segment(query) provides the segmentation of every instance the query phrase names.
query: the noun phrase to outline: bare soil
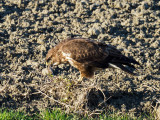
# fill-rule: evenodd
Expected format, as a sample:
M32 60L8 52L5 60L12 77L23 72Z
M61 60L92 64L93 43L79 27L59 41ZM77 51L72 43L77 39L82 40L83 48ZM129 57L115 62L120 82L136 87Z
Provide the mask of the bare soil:
M157 117L160 112L158 107L160 104L160 10L160 4L159 0L85 0L56 0L52 1L48 0L24 0L2 0L0 3L0 107L23 110L30 113L34 113L49 108L60 107L66 110L66 112L72 112L80 114L88 113L90 115L104 111L117 111L120 113L128 113L134 116L137 116L143 113L153 113L157 112ZM126 56L135 58L143 67L138 66L136 71L140 76L131 76L119 70L107 69L96 73L94 79L82 81L84 82L79 85L74 85L74 83L79 77L79 71L68 65L61 65L54 70L54 75L44 75L45 63L45 57L48 50L62 40L70 37L79 37L88 38L114 45L126 55Z

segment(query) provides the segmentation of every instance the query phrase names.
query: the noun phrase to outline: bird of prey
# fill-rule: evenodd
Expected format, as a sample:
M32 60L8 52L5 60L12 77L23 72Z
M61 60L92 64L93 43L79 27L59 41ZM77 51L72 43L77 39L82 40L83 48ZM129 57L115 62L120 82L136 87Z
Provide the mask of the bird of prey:
M136 64L140 65L136 60L129 58L125 56L118 50L114 47L110 45L103 43L83 38L70 38L58 43L57 45L49 50L46 56L46 61L47 65L51 65L56 66L60 64L68 63L79 70L80 74L79 82L83 80L83 78L92 78L94 75L94 73L96 70L109 68L117 68L122 70L130 74L135 75L128 67L135 69L134 64Z

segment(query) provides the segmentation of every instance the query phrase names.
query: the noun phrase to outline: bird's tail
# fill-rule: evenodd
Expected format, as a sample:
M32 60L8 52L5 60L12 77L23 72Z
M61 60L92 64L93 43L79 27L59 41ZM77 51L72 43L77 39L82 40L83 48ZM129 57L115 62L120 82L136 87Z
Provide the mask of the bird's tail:
M135 60L130 58L129 58L125 56L120 56L122 57L116 57L112 59L111 60L109 63L109 67L116 68L120 69L132 75L136 75L137 74L133 73L133 69L134 71L136 69L134 65L133 64L141 65ZM130 68L132 69L129 69Z

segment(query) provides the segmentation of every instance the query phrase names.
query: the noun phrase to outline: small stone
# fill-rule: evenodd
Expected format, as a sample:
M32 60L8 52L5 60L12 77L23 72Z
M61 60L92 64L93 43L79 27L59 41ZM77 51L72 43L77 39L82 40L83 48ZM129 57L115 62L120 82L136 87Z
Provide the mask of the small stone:
M160 44L160 42L158 40L154 42L151 44L151 47L156 48L158 48Z
M135 25L139 25L140 22L138 18L135 18L133 21L133 22Z
M42 69L42 75L44 75L44 76L49 74L49 72L47 68L43 68L45 69Z
M88 31L89 36L90 35L94 35L98 36L100 34L100 30L95 28L90 28Z
M46 68L42 69L42 75L46 76L47 75L53 75L53 69L52 71L51 67Z
M44 44L44 40L43 39L39 39L38 38L37 43L42 44Z
M28 22L23 22L22 27L29 27L30 25L30 23Z
M117 8L121 9L123 7L121 3L122 2L115 2L115 8Z

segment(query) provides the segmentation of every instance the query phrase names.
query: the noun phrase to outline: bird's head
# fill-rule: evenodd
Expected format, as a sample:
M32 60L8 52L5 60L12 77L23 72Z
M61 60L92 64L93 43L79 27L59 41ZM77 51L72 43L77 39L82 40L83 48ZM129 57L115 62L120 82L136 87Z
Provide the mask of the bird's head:
M55 49L53 48L51 48L48 52L46 56L46 66L55 65L53 66L58 65L58 61L56 59Z

